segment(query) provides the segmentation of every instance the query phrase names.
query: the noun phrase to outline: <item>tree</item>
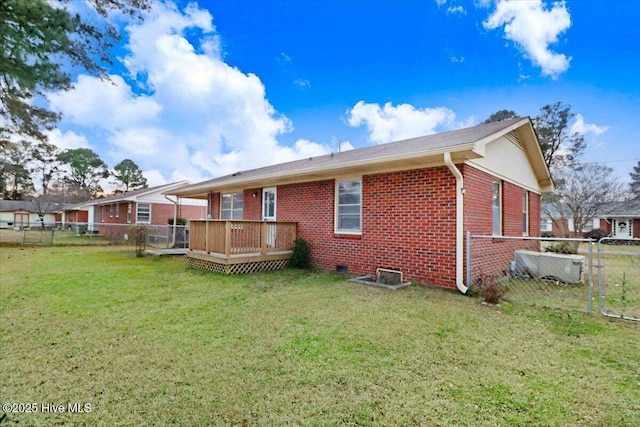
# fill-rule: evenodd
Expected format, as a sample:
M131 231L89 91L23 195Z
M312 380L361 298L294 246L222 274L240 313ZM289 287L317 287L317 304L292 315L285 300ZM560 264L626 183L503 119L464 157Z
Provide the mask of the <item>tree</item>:
M46 140L45 131L52 129L60 118L60 114L50 111L39 102L34 102L39 98L46 100L46 93L50 91L69 90L72 86L72 71L83 70L92 75L108 78L106 66L112 64L108 51L119 39L119 31L105 20L98 22L92 19L96 12L106 18L111 10L117 10L128 15L135 15L141 10L149 8L150 0L88 0L94 11L87 7L82 15L70 11L71 3L67 0L1 0L0 8L0 139L9 139L10 135L20 135L42 141ZM73 2L74 8L85 3Z
M37 178L41 181L42 191L42 196L46 196L48 192L50 185L60 173L58 156L59 152L57 146L44 142L40 142L31 149L31 156L32 166L29 172L36 174Z
M632 199L640 199L640 161L638 161L637 165L633 167L633 171L629 173L631 180L629 187Z
M575 163L586 147L584 140L584 136L576 132L571 133L567 123L575 116L571 111L571 106L557 102L552 105L547 105L541 108L540 113L533 121L545 162L550 171L555 174L557 169L561 167L570 166Z
M489 116L483 123L484 124L494 122L511 119L514 118L519 117L517 113L515 112L516 111L503 109L503 110L498 111Z
M69 173L63 177L63 182L68 185L79 189L85 192L89 197L93 197L102 190L100 183L101 179L108 178L109 172L106 163L93 150L86 148L80 148L76 149L68 149L62 152L58 156L58 160L69 168Z
M6 141L0 141L0 195L2 199L15 200L21 200L33 190L33 186L28 167L30 144L24 141L17 143Z
M145 188L148 186L146 178L142 174L142 172L136 163L129 159L125 159L116 165L114 168L113 176L116 180L115 184L122 184L124 187L124 192L134 189Z
M579 236L584 228L598 215L607 214L610 206L616 201L620 200L623 193L623 187L614 176L613 169L601 164L594 163L590 164L576 165L572 168L566 168L558 171L558 175L555 179L556 189L554 193L546 197L543 207L544 212L562 229L571 220L573 224L573 230L564 229L564 235L569 236Z

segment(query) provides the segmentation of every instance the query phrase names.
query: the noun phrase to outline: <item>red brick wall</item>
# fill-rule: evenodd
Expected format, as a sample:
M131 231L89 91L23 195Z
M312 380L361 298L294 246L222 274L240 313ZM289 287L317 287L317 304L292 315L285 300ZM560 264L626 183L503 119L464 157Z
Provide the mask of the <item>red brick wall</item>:
M308 241L311 252L311 263L315 267L334 271L338 265L347 267L350 274L375 274L376 267L402 270L406 280L427 284L455 288L456 179L445 166L434 168L363 176L362 213L363 230L361 235L334 234L334 215L335 181L331 180L279 186L277 190L277 220L298 222L298 236ZM465 177L465 229L477 234L492 234L492 176L471 167L459 165ZM510 183L503 183L504 232L522 237L522 189ZM257 220L261 218L262 189L249 189L244 192L244 220ZM530 192L529 199L530 235L539 235L539 196ZM491 249L500 259L501 269L504 264L501 259L513 259L513 249L522 245L520 240L500 245L490 240ZM214 218L219 218L219 193L210 196Z
M309 183L280 186L277 191L277 220L298 222L298 235L309 242L312 256L312 266L334 271L338 265L346 266L350 274L374 274L377 267L402 270L406 280L455 288L455 179L445 166L440 168L363 176L362 213L363 232L359 236L334 234L334 213L335 181L331 180Z
M492 188L493 176L465 164L463 170L465 191L465 216L464 220L465 232L469 231L473 235L492 235ZM510 261L514 259L514 251L519 249L538 250L540 242L523 239L472 238L472 249L473 273L474 278L484 275L502 275L508 273ZM523 237L522 215L523 205L523 188L502 180L502 235L512 237ZM540 195L529 191L529 236L540 236ZM465 239L465 264L466 260L466 237Z

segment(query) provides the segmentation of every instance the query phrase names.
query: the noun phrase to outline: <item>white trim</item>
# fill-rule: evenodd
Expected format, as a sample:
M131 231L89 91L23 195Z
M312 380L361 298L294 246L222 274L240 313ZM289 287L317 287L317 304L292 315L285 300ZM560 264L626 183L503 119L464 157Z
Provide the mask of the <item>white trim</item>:
M526 218L524 218L523 229L523 236L529 236L530 218L530 199L529 192L525 189L523 189L523 205L522 214L525 215L526 213Z
M492 235L501 236L503 235L503 220L504 216L503 209L503 181L492 176ZM495 216L493 198L494 200L494 184L498 182L498 193L499 201L498 205L499 211L499 229L497 234L495 231Z
M353 177L345 179L336 179L335 181L334 194L335 192L334 203L334 234L357 235L362 235L363 225L362 211L363 201L363 182L362 175L358 177ZM347 182L350 181L360 181L360 196L359 213L360 227L359 231L340 230L338 227L339 220L338 216L339 196L339 184L343 182Z
M152 203L136 203L136 224L151 224L152 214ZM140 206L143 205L148 205L148 217L149 217L148 221L141 221L139 220L140 212Z
M261 215L263 221L276 221L277 215L277 187L267 187L262 189L262 201L261 199L262 211ZM273 191L274 197L274 212L273 217L266 218L265 213L265 193Z

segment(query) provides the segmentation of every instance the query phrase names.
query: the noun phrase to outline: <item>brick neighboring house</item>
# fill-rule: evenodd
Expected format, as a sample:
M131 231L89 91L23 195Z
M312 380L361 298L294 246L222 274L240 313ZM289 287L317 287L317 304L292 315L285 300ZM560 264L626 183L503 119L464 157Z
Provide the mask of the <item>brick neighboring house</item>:
M609 237L619 239L640 238L640 199L616 202L602 207L601 212L581 230L583 234L595 229L601 229ZM551 205L545 205L542 215L541 222L541 231L544 233L549 233L557 237L565 237L565 235L575 230L574 223L572 218L563 218L557 210Z
M127 225L138 224L145 224L166 226L170 218L178 217L187 218L205 218L206 208L206 203L200 200L184 199L178 199L176 204L176 197L167 200L166 193L190 185L188 181L179 182L135 190L103 198L91 200L68 208L65 213L66 226L70 227L76 224L86 224L89 232L116 237L122 237L129 232Z
M406 279L420 283L457 289L464 293L467 289L464 283L464 233L504 236L538 236L540 232L540 196L554 188L530 118L517 118L453 131L321 156L232 174L193 185L171 193L183 197L200 198L208 201L208 217L214 219L297 221L297 236L309 242L312 265L321 269L342 271L351 274L374 274L377 267L401 270ZM524 244L503 239L487 239L485 251L503 257L505 267L513 257L513 251Z

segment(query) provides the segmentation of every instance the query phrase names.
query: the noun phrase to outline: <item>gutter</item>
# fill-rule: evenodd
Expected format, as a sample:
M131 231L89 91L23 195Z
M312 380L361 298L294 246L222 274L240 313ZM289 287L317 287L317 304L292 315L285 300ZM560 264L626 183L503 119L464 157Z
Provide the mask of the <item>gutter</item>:
M171 202L174 203L174 219L173 223L172 240L170 248L174 248L175 244L176 237L177 221L177 213L178 201L177 203L178 198L176 196L176 201L173 200L169 198L167 194L163 194L164 197Z
M463 270L464 258L463 254L464 234L464 224L463 220L464 208L464 194L465 190L463 184L463 177L460 171L452 161L450 152L444 152L444 162L456 179L456 286L461 293L466 294L468 290L467 286L464 283Z

